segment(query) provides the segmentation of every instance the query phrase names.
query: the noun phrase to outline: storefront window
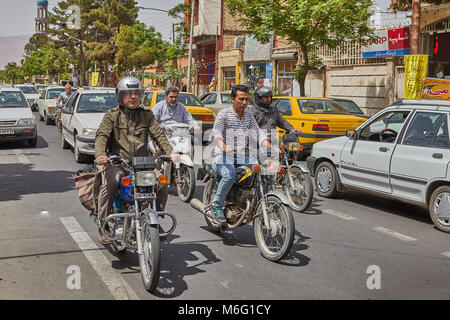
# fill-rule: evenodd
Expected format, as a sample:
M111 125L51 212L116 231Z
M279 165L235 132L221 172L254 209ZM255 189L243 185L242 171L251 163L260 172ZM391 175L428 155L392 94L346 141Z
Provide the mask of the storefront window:
M254 88L259 87L264 85L264 79L266 75L266 63L258 63L254 62L252 63L247 63L245 66L245 73L244 82L250 85L250 87L254 89Z
M232 69L224 69L223 76L223 89L224 91L229 90L235 85L235 79L236 77L235 70L234 68Z
M292 91L294 75L293 70L294 72L296 62L294 60L290 61L278 61L277 76L277 84L276 91L277 95L290 96Z

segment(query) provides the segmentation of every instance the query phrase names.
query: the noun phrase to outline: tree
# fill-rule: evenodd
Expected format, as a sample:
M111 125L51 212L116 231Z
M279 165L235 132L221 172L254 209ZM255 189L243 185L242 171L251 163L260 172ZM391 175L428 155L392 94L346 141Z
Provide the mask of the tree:
M298 47L299 54L295 76L300 85L300 95L305 96L305 81L308 70L313 69L321 64L320 60L313 54L315 48L323 46L334 48L344 41L349 40L357 41L362 43L367 36L373 37L373 34L368 22L371 15L372 4L370 0L330 0L326 1L320 0L226 0L226 6L233 15L237 16L242 26L261 43L268 43L271 37L271 32L275 30L277 36L285 37L289 41Z
M4 70L7 81L13 84L17 82L23 82L23 76L19 67L16 62L10 62L5 66Z

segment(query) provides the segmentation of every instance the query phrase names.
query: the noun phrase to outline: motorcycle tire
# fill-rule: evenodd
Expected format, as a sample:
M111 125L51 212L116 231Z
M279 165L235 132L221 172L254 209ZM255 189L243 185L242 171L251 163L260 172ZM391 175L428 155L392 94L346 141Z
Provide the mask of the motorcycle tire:
M144 285L145 289L150 292L154 292L157 288L160 276L160 254L161 256L160 242L158 226L156 225L150 225L147 219L142 219L141 234L143 253L139 255L139 262L141 273L142 280Z
M290 207L274 196L269 195L267 198L268 210L269 208L268 216L270 225L276 232L275 236L265 228L264 221L262 203L265 199L261 199L257 206L253 223L255 239L258 247L263 257L270 261L276 262L284 258L290 251L292 247L294 238L295 226L294 219ZM271 247L272 243L281 245L278 249L274 250ZM269 241L277 236L280 240ZM277 207L277 212L272 211Z
M292 167L289 169L292 173L295 185L299 184L303 186L303 194L299 195L297 193L290 185L289 177L287 172L284 174L282 182L284 192L288 198L290 203L291 209L295 211L302 212L308 209L312 203L313 197L313 186L312 181L310 177L307 173L303 173L300 168L296 167Z
M203 194L203 200L202 200L204 204L209 205L212 201L212 200L215 193L214 187L215 189L215 183L214 179L210 179L205 186ZM209 215L205 215L205 219L207 224L209 228L212 232L219 233L222 231L222 227L219 223L215 222L213 218L208 216Z
M195 190L195 175L194 168L183 165L180 168L180 178L185 181L183 182L188 184L187 188L184 184L181 184L178 180L177 187L177 192L179 197L181 201L188 203L189 203L192 198L193 198Z

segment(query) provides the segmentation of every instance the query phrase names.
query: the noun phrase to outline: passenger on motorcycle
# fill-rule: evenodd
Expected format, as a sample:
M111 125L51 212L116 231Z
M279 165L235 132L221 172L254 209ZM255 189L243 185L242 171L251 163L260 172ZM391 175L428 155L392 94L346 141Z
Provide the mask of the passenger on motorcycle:
M224 215L224 203L228 194L236 180L236 167L255 162L244 152L235 153L246 148L247 137L256 137L259 144L269 149L273 148L272 147L264 131L260 129L251 111L246 109L248 105L249 88L244 85L237 85L232 88L231 95L233 105L223 109L218 113L213 129L213 136L216 146L213 152L212 169L221 176L217 191L213 199L210 213L218 223L225 223L226 219ZM278 153L282 153L279 148L274 148Z
M118 82L116 89L116 93L119 104L119 106L106 112L97 132L95 140L95 155L98 165L106 165L105 172L105 179L103 184L100 188L98 202L98 219L101 221L109 215L114 201L114 195L118 191L120 179L125 174L125 170L118 166L113 166L107 161L97 161L106 159L111 155L117 155L132 162L133 157L149 156L148 143L149 134L158 145L158 147L171 157L173 161L179 161L179 156L172 154L172 147L166 138L162 129L158 124L153 114L141 106L144 92L144 88L138 79L133 77L125 77ZM157 193L157 208L160 212L164 209L168 194L167 186L158 185L156 189ZM102 233L100 227L98 231L99 241L104 244L111 242Z

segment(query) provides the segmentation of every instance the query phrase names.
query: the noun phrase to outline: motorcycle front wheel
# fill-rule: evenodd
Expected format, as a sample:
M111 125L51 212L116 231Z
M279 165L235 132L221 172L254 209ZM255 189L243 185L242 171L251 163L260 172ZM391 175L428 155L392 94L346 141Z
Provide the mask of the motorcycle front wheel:
M187 203L193 198L195 190L195 177L194 168L183 165L180 168L180 177L181 181L178 181L177 186L177 192L180 199L182 201Z
M147 218L142 219L141 232L142 245L143 253L139 255L139 261L142 279L144 285L147 291L154 292L157 287L159 281L160 273L160 243L158 225L150 225Z
M268 211L269 228L266 227L264 222L262 202L264 199L260 200L256 209L255 216L253 223L255 239L262 256L271 261L278 261L284 258L290 251L292 247L294 238L295 225L293 216L289 207L276 197L268 195L267 199Z
M288 175L288 171L284 174L282 182L283 190L289 200L291 207L294 211L302 212L308 209L311 204L313 197L313 185L311 179L308 174L302 172L300 168L296 167L292 167L287 170L290 170L292 174L294 185L292 186Z

